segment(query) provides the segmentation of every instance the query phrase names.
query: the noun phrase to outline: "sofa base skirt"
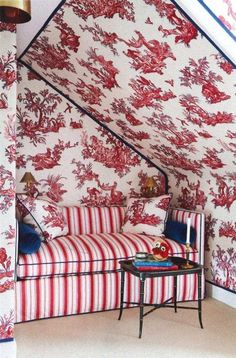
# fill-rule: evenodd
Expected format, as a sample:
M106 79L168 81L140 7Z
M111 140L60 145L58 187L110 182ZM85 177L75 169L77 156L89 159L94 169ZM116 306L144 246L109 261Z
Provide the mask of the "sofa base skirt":
M48 318L111 310L119 308L120 300L120 272L110 272L106 273L98 273L89 275L69 276L64 277L60 276L28 280L16 281L16 305L15 322L17 323L41 319ZM145 303L162 303L173 296L174 288L174 281L173 277L164 277L162 278L147 279L145 283ZM197 275L178 276L177 302L198 300L198 280ZM131 302L139 302L140 283L138 278L129 274L125 274L125 290L124 301ZM203 274L202 279L202 298L204 298L205 283Z

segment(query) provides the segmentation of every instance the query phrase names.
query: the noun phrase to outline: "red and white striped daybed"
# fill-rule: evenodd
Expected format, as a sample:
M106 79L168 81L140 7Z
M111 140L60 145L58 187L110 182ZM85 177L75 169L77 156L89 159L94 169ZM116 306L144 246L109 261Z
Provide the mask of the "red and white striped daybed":
M55 239L47 243L43 243L37 253L28 255L19 254L17 268L16 297L16 322L21 322L45 318L92 312L115 309L119 308L120 277L119 268L119 260L133 257L137 251L144 251L151 252L152 247L155 237L152 236L120 232L124 217L124 207L87 208L83 207L62 207L69 226L69 234ZM178 209L170 209L169 217L180 222L186 222L188 217L191 217L192 226L196 228L197 236L196 241L190 253L190 259L202 264L204 263L204 214ZM173 277L166 277L147 280L145 303L160 303L172 296L173 290ZM197 277L192 275L179 276L177 299L180 301L197 300ZM139 283L137 277L131 276L126 280L126 301L139 301ZM171 255L185 257L185 246L168 239L171 249ZM204 296L204 283L203 286L202 297Z

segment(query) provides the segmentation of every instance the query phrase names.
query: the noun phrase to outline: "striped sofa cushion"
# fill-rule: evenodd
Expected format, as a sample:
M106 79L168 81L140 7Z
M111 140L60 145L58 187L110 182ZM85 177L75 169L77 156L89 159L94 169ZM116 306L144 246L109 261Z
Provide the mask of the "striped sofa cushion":
M97 272L103 272L117 270L119 267L119 260L133 257L137 251L142 251L151 252L155 236L151 236L138 234L124 233L103 233L101 234L88 234L76 236L72 235L58 238L46 243L43 242L38 252L30 255L19 255L17 270L18 278L22 279L42 277L58 275L62 275ZM185 257L185 246L166 238L171 248L170 255L175 255L181 257ZM193 249L190 258L194 261L198 261L198 255L197 250Z
M76 235L98 233L113 233L120 232L124 221L125 207L98 207L72 206L70 207L62 207L64 216L65 216L69 229L69 235Z

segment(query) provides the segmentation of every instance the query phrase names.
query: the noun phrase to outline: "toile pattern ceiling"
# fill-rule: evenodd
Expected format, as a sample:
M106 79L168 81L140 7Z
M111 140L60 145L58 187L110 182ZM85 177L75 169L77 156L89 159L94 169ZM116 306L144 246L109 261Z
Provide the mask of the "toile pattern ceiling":
M18 126L17 130L18 146L17 166L18 192L22 192L24 186L19 182L26 170L32 172L37 181L34 189L47 196L54 201L59 203L63 202L67 205L82 205L97 206L124 205L127 196L132 195L138 196L147 176L154 176L158 184L159 193L165 193L165 177L153 166L108 131L100 126L72 104L67 101L59 94L33 73L25 67L20 66L18 80Z

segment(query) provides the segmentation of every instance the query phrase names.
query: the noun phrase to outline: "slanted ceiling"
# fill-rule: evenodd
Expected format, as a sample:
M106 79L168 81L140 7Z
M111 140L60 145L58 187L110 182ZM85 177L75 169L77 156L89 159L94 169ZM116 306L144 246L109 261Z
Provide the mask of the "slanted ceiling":
M210 251L208 256L209 274L214 282L222 286L235 290L236 284L234 279L231 283L226 277L224 269L219 267L219 256L226 255L226 259L230 261L234 255L234 246L236 239L236 223L234 214L236 207L236 177L235 162L236 114L235 105L236 79L233 67L179 10L168 0L110 0L67 0L62 2L54 15L21 57L20 61L39 75L63 96L87 112L95 119L135 147L139 152L168 173L175 202L179 206L204 210L207 215L207 240L206 249Z
M232 138L235 128L235 116L233 104L235 95L235 79L232 75L233 69L198 32L192 24L184 18L170 1L149 0L129 1L82 1L66 0L49 23L31 45L21 59L64 95L80 106L102 123L136 147L143 154L164 168L175 168L176 173L192 173L200 178L204 173L208 174L211 169L231 167L234 159Z

